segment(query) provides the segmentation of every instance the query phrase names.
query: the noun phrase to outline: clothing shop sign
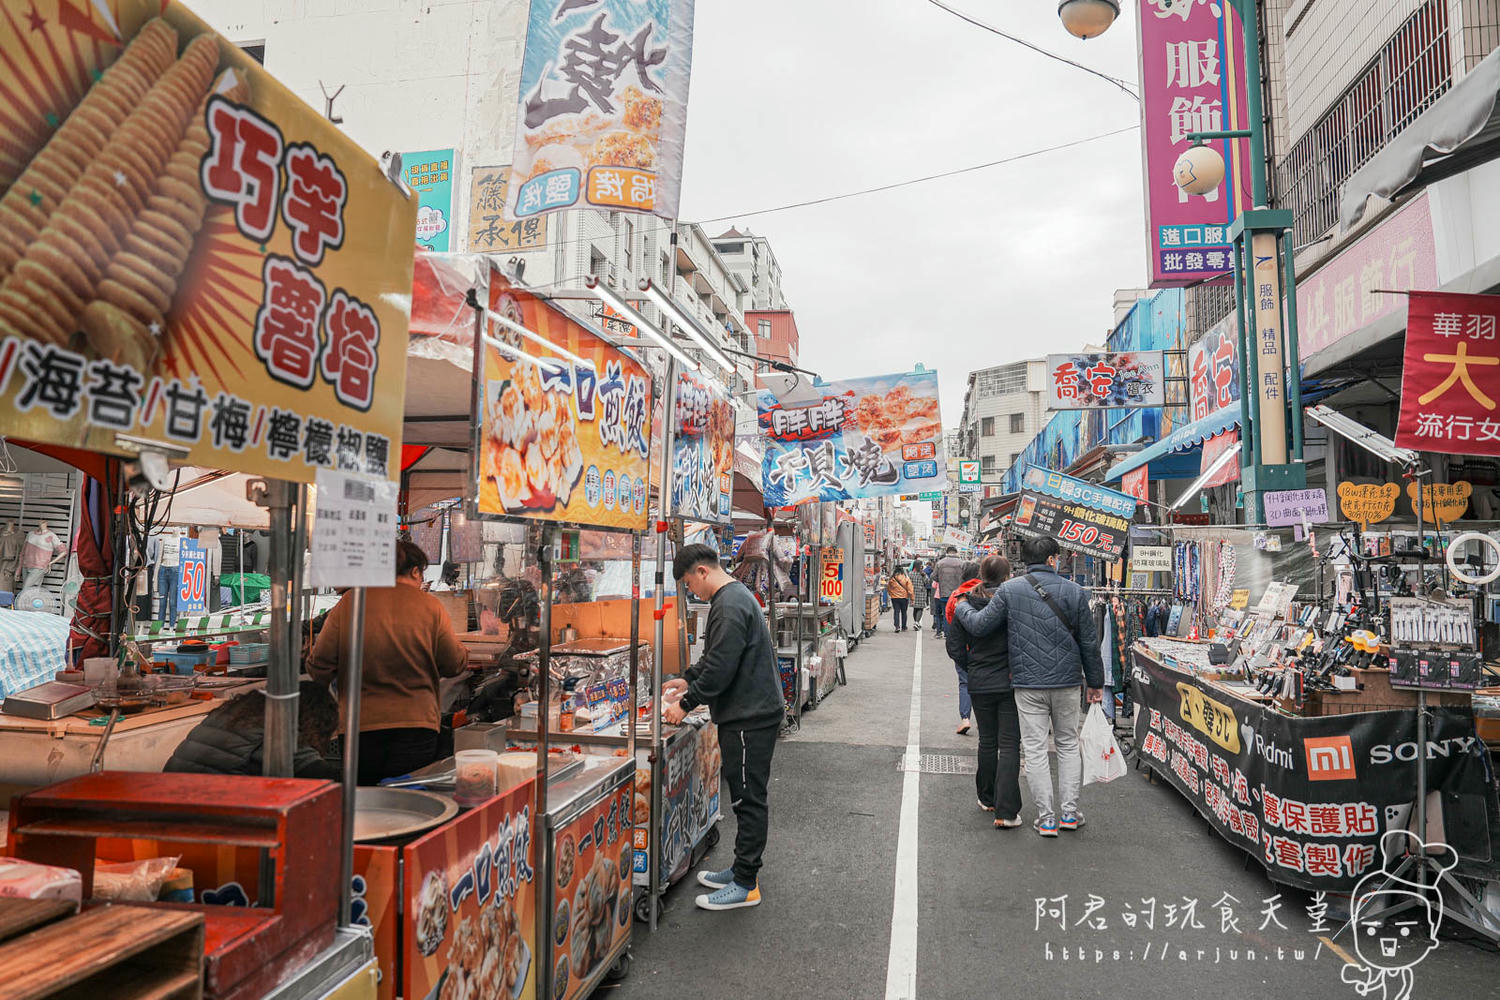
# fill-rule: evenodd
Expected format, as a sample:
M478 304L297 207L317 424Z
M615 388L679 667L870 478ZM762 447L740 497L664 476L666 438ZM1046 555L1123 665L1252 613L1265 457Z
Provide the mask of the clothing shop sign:
M1240 376L1237 346L1237 317L1232 313L1208 331L1188 348L1188 366L1190 390L1191 420L1205 418L1220 409L1236 404L1240 398Z
M1109 560L1119 559L1123 554L1129 526L1137 505L1135 497L1059 473L1033 467L1027 470L1012 526L1022 535L1054 537L1064 548Z
M1284 716L1137 653L1131 692L1138 705L1135 733L1143 760L1184 795L1222 838L1255 856L1273 881L1312 891L1349 891L1366 872L1380 867L1379 839L1387 830L1404 828L1412 813L1419 758L1425 757L1426 786L1447 803L1463 802L1474 822L1448 822L1447 841L1463 858L1489 857L1487 827L1495 822L1497 800L1485 779L1485 753L1467 709L1433 708L1426 755L1418 753L1415 711L1390 711L1303 718Z
M1160 351L1048 355L1048 410L1158 407L1164 404L1164 354Z
M1395 437L1396 446L1422 451L1471 455L1500 456L1500 296L1418 292L1409 294L1400 412Z

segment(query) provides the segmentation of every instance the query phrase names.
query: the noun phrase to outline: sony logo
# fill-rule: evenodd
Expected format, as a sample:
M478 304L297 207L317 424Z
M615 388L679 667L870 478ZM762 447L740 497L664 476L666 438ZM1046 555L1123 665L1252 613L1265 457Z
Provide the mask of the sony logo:
M1478 741L1476 736L1466 736L1428 742L1427 747L1427 759L1446 758L1453 756L1462 756L1469 753ZM1371 764L1388 764L1393 760L1407 762L1416 760L1418 756L1417 744L1413 741L1394 745L1386 744L1372 746L1370 753Z

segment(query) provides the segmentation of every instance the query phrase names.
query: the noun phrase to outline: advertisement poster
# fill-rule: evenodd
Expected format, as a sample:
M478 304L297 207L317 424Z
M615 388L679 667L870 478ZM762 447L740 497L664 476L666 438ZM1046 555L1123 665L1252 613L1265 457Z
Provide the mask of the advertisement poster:
M1240 397L1240 375L1236 342L1237 336L1236 317L1232 314L1212 328L1188 348L1191 419L1196 420L1206 417L1220 409L1236 404Z
M1200 456L1200 476L1208 471L1224 454L1240 444L1239 429L1229 429L1205 439ZM1214 474L1202 483L1203 488L1222 486L1239 480L1241 475L1241 466L1239 460L1229 459Z
M1369 524L1384 521L1394 513L1396 502L1401 492L1400 486L1394 483L1381 484L1359 483L1344 481L1338 487L1339 506L1343 516L1367 529Z
M1159 407L1165 403L1165 371L1163 351L1144 351L1139 352L1048 355L1048 410Z
M545 348L493 322L483 349L484 377L480 419L475 422L478 441L478 510L487 515L517 515L578 525L638 531L646 529L651 429L651 373L565 315L493 274L490 309L545 339L551 346Z
M603 975L608 957L629 935L632 912L632 863L635 855L632 834L632 785L628 780L576 818L551 832L554 886L552 997L556 1000L571 1000L588 996L589 988Z
M1242 191L1248 192L1248 139L1217 140L1207 143L1225 158L1225 179L1206 196L1189 195L1178 187L1173 174L1177 159L1190 147L1189 133L1247 128L1243 28L1231 4L1156 0L1139 0L1138 11L1141 51L1143 168L1145 176L1147 237L1152 287L1181 285L1213 278L1226 279L1233 265L1229 228L1241 206Z
M842 603L844 592L844 549L836 547L823 547L820 554L821 574L819 593L820 599L836 603Z
M672 512L685 518L702 522L726 524L731 521L735 432L735 416L729 392L717 381L692 372L682 372L677 379L673 447Z
M507 217L514 220L572 208L638 212L669 219L677 218L693 43L694 0L531 0L521 73L520 91Z
M450 248L453 219L455 149L450 148L403 154L403 179L417 196L419 205L416 227L416 241L429 250L447 252Z
M1380 866L1379 840L1387 830L1405 828L1412 818L1417 777L1416 712L1386 711L1319 717L1288 717L1237 698L1220 689L1137 657L1132 692L1137 703L1136 744L1144 760L1188 799L1220 837L1255 856L1273 881L1311 891L1348 892L1366 871ZM1440 812L1447 843L1463 858L1490 858L1487 830L1494 826L1495 795L1486 782L1486 755L1468 712L1438 706L1433 712L1425 777Z
M150 444L189 464L308 482L320 466L394 477L401 433L416 204L382 173L378 163L231 43L217 36L178 2L119 0L109 5L37 0L28 17L0 22L0 267L0 400L8 435L127 456Z
M369 928L374 940L374 950L380 971L378 1000L394 1000L400 988L398 969L400 918L398 913L399 847L355 844L352 882L351 921L354 925Z
M782 405L771 392L762 389L757 396L758 424L765 446L762 468L763 490L767 507L789 506L809 501L831 501L941 490L947 481L936 371L852 379L818 384L822 399L796 405Z
M1138 503L1135 497L1062 474L1032 467L1027 472L1011 524L1022 535L1054 537L1063 548L1110 560L1118 559L1123 555L1129 525Z
M659 865L659 876L663 884L679 878L686 870L693 842L692 802L697 750L696 733L679 731L668 737L664 754L664 782L661 791L661 828L663 833ZM634 813L632 883L639 886L649 886L648 869L651 837L650 810L652 775L650 766L639 766L636 773L634 796Z
M530 781L483 805L470 810L441 829L403 847L403 997L454 996L498 997L513 1000L535 997L537 977L534 949L538 891L531 805L534 787Z
M470 175L467 226L467 248L470 252L491 253L517 252L544 248L547 243L548 219L544 216L520 220L507 220L504 213L510 170L508 166L480 166L472 168Z
M207 611L208 564L206 551L197 541L184 538L180 541L178 609L179 614L194 613L203 613Z
M1329 519L1329 509L1326 490L1322 488L1281 491L1268 491L1263 496L1266 524L1270 526L1282 526L1299 525L1304 523L1317 524L1326 523Z
M1500 329L1500 296L1449 293L1415 292L1409 295L1400 410L1395 438L1396 446L1423 451L1471 455L1500 456Z

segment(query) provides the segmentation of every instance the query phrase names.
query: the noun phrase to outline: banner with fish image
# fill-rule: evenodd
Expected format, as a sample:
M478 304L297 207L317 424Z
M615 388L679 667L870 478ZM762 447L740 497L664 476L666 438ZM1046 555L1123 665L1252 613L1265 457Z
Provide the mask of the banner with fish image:
M149 447L191 464L309 482L322 467L394 478L399 464L416 206L360 147L177 2L38 0L25 6L7 3L0 19L0 363L0 432L16 437L127 456Z
M644 366L567 315L491 273L490 311L527 330L528 338L492 320L483 348L481 411L475 419L478 511L482 514L523 517L583 526L638 531L647 528L652 402L651 374Z

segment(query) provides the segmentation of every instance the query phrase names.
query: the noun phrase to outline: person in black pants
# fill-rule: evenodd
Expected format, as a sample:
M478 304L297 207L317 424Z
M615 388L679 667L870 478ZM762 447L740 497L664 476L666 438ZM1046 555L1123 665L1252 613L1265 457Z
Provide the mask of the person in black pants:
M994 827L1004 829L1020 827L1020 727L1009 663L1008 636L1003 628L978 639L969 633L955 614L948 622L946 649L960 671L967 670L967 687L979 733L976 784L979 808L994 813ZM1002 556L990 555L980 562L978 580L967 582L957 589L946 610L951 613L960 601L967 601L977 610L988 606L995 589L1010 576L1010 563Z
M757 879L768 834L768 790L773 753L785 710L772 638L759 603L749 590L723 570L716 552L704 544L685 545L675 556L673 570L678 582L700 600L711 602L704 634L704 652L698 663L663 685L665 722L676 725L699 705L707 705L718 730L723 783L728 787L738 826L733 867L717 872L698 872L698 882L714 891L697 897L695 905L708 910L726 910L759 905L762 897Z

